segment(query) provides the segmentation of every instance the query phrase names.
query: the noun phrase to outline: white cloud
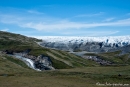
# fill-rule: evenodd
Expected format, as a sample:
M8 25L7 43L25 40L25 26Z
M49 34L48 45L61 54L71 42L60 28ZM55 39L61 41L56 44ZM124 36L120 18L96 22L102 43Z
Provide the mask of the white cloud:
M104 22L109 22L115 19L116 18L108 18L103 21Z
M8 31L10 29L6 28L4 29L0 29L0 31Z
M22 26L20 27L32 28L38 30L48 30L46 31L53 30L58 30L71 29L75 29L90 28L96 27L111 26L118 26L116 27L121 26L130 26L130 18L127 19L121 20L119 20L114 22L110 22L96 23L82 23L67 21L63 22L59 22L55 23L56 22L52 23L45 23L39 22L41 23L30 22L19 26Z
M70 34L70 33L66 31L69 30L73 30L77 29L80 30L81 34L84 33L82 29L87 29L97 27L104 27L113 26L117 27L122 26L130 26L130 18L114 21L111 21L115 18L110 18L105 20L107 21L95 23L87 23L79 22L75 22L68 20L61 19L48 17L48 18L44 16L39 15L41 16L40 17L38 16L30 16L29 14L27 15L22 15L22 16L15 14L16 15L8 14L0 14L0 21L1 23L10 24L16 25L20 27L29 28L31 28L39 31L52 32L56 32L60 30L61 31L65 34ZM110 32L106 32L109 34L117 33L119 31L108 31ZM93 16L102 15L103 13L101 12L96 14L90 15ZM32 10L32 11L29 12L31 13L38 13ZM101 32L99 33L97 34L104 34ZM92 33L89 34L92 35ZM75 32L70 32L73 33ZM95 32L94 34L96 34Z
M12 16L4 15L2 16L0 16L0 22L8 24L14 24L20 26L20 27L29 28L35 29L41 31L41 30L48 31L62 30L66 29L64 30L69 29L69 30L72 29L78 29L87 28L85 29L89 28L98 27L109 26L113 26L117 27L122 26L130 26L130 18L116 21L112 22L108 22L92 23L87 23L77 22L73 22L68 20L64 21L66 20L61 21L63 20L56 21L54 20L50 22L46 22L46 20L42 20L42 17L40 21L40 18L38 23L38 21L36 22L35 23L36 18L33 19L35 20L29 20L32 18L28 19L28 17L21 18L16 16ZM108 21L112 20L112 18L108 20Z
M44 13L36 11L37 10L29 10L26 12L33 14L44 14Z
M112 35L120 32L118 31L110 31L106 30L108 31L78 31L72 32L74 33L67 31L69 32L58 32L61 34L67 36L77 36L75 35L83 36L87 36L85 35L90 36L105 36Z
M92 23L87 23L77 22L73 22L68 20L64 21L65 20L61 21L63 20L56 21L54 20L50 22L46 22L46 20L44 20L41 18L39 18L39 22L35 22L35 20L38 18L33 18L34 20L27 18L30 16L25 17L21 17L13 15L0 15L0 20L2 23L13 24L20 26L20 27L31 28L38 30L44 30L46 31L60 29L60 30L69 29L75 29L90 28L96 27L109 26L130 26L130 18L116 21L112 22L108 22ZM113 18L106 20L108 21L113 20L111 19Z
M94 32L92 32L91 31L90 36L106 36L113 35L119 33L119 31L98 31Z
M125 14L128 15L130 15L130 13Z
M80 31L74 31L76 32L71 33L73 32L56 32L61 34L59 35L58 33L58 36L62 36L60 35L65 36L91 36L89 37L93 36L91 37L95 36L93 37L101 36L99 37L104 36L108 36L113 35L119 33L119 31L84 31L78 32ZM41 39L45 36L39 36L41 35L37 36L39 35L35 36L32 36L32 35L29 37L33 37ZM56 36L57 36L57 35L56 34Z
M74 16L77 17L91 17L100 16L104 14L104 12L98 12L100 13L90 14L85 14Z

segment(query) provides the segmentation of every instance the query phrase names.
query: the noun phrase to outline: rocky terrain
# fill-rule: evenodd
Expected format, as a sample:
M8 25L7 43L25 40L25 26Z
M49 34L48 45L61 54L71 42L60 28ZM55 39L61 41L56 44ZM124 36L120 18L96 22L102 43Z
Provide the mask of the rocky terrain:
M1 52L4 54L8 54L10 56L14 56L14 57L19 59L23 61L31 68L35 70L39 70L37 71L44 70L54 70L54 67L52 67L52 63L51 59L47 56L43 55L44 54L37 56L29 55L28 52L29 54L30 50L31 49L26 50L22 52L17 53L12 51L13 52L9 52L8 50Z
M87 60L91 60L96 62L101 65L113 65L113 63L107 60L103 59L99 56L94 53L89 53L85 51L81 51L83 52L69 52L74 54L80 56L85 59ZM90 55L87 55L88 54Z

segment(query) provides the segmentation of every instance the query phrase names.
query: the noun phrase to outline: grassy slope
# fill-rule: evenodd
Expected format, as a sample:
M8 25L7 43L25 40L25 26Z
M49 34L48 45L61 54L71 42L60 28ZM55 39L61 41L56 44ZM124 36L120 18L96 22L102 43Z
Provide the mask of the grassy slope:
M53 87L51 86L56 87L100 87L96 85L97 82L104 83L108 82L109 83L115 83L130 84L129 82L130 80L130 66L112 67L86 67L82 68L66 69L51 71L45 71L41 72L35 71L31 69L25 67L21 65L17 64L11 60L6 58L7 57L1 56L0 57L0 87ZM20 60L17 60L13 59L13 60L18 61ZM121 74L121 76L117 76L120 74ZM106 86L101 86L104 87L108 87ZM122 87L124 86L119 86ZM130 85L129 86L126 87L129 87Z
M15 58L4 55L0 54L0 74L4 74L8 73L12 74L11 73L27 70L25 71L31 71L30 67L29 69L28 67L25 63L20 60L19 60Z
M85 54L87 55L98 56L102 59L110 61L116 64L130 64L130 57L129 59L130 53L124 54L125 55L120 55L121 52L120 51L116 51L114 52L110 52L97 54L91 53Z
M52 61L53 66L57 69L63 69L68 68L79 67L94 66L99 65L95 63L95 62L83 59L72 54L67 53L67 52L55 50L50 49L41 47L36 43L36 41L40 41L40 40L33 38L28 38L28 37L17 34L9 33L5 32L1 32L0 30L0 50L7 50L14 51L18 52L23 51L27 49L31 49L31 52L28 54L36 56L43 54L50 57Z

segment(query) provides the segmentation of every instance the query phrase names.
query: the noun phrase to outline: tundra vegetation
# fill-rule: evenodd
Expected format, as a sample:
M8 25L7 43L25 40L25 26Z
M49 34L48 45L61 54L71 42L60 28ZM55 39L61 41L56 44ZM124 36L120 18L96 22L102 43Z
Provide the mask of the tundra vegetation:
M130 87L130 59L128 59L128 55L119 56L120 52L116 51L117 52L113 52L98 54L84 54L87 55L95 55L105 60L108 60L112 62L117 65L111 65L107 66L101 65L96 62L92 60L88 60L67 52L53 49L46 48L39 46L36 42L42 41L34 38L30 38L22 35L9 33L7 32L0 32L0 87L53 87L98 87L100 86L96 84L98 83L105 84L107 81L107 83L116 84L127 84L127 86L125 87ZM28 67L24 62L20 60L3 53L3 51L7 50L11 52L11 51L19 53L24 51L28 49L32 49L31 50L28 54L29 55L38 56L42 54L43 54L50 57L52 62L52 66L57 70L36 71ZM101 86L104 87L108 87L106 86Z

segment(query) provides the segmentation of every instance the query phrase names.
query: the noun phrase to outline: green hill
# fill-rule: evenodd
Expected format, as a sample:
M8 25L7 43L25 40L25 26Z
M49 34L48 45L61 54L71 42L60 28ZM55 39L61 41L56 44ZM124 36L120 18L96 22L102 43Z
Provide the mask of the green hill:
M21 52L28 49L32 49L31 50L29 53L29 55L38 56L42 54L43 54L50 57L52 61L52 66L56 68L57 69L61 69L72 68L79 67L94 66L98 65L98 64L92 61L88 60L86 60L78 56L76 56L67 52L56 50L45 48L42 47L37 44L37 42L41 41L41 40L34 38L28 37L18 34L11 33L7 32L4 32L0 31L0 50L2 51L6 50L16 52Z
M87 53L84 55L89 56L96 56L101 59L112 62L114 65L130 65L130 53L121 54L121 51L115 51L113 52L109 52L94 54L96 53Z

